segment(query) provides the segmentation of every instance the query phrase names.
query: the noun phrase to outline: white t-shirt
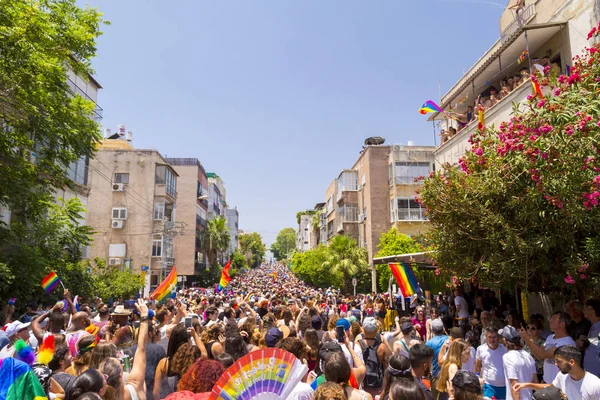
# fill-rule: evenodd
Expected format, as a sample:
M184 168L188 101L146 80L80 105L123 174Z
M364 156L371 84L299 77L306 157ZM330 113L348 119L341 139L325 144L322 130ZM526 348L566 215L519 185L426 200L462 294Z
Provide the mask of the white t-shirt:
M543 379L545 383L552 383L559 372L559 368L555 366L554 358L549 359L545 359L543 366ZM555 339L553 334L546 339L544 346L545 350L548 350L554 347L559 347L565 345L576 346L575 341L569 336L564 337L559 339Z
M584 378L578 381L573 380L569 374L564 374L559 372L556 377L552 382L552 385L561 389L569 400L595 400L600 399L600 378L590 373L586 372Z
M476 351L471 345L470 350L471 355L468 362L462 364L462 368L460 369L468 371L473 372L474 372L474 370L476 359Z
M503 366L503 356L508 352L504 345L500 344L496 350L490 349L487 344L483 345L479 346L476 352L476 359L481 361L482 368L481 369L481 378L483 378L485 383L493 386L504 387L506 383L505 380Z
M518 383L527 383L532 382L533 377L536 373L535 361L530 354L523 350L512 350L503 355L505 382L506 382L506 400L513 400L512 394L510 390L510 379L516 379ZM532 400L532 389L520 389L520 400Z
M288 399L293 400L312 400L314 392L312 388L309 384L303 382L299 382L288 396Z
M469 316L468 304L466 300L461 296L457 296L454 300L454 303L456 307L460 306L460 310L458 314L458 318L468 318Z

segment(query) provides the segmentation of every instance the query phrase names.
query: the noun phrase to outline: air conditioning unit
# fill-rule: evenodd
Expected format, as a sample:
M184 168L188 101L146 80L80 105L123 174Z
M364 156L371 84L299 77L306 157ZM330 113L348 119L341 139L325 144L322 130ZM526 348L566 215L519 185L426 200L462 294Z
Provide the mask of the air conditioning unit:
M397 145L393 145L393 151L399 151L403 150L404 146L400 144L401 145L395 144Z
M363 213L359 215L359 222L361 222L361 223L365 221L366 219L366 215Z
M124 220L112 220L112 228L115 229L122 229L124 226Z
M120 258L109 258L109 265L112 266L121 265L122 263L122 259Z
M125 191L125 184L123 183L113 183L112 187L112 191L118 192L122 192Z

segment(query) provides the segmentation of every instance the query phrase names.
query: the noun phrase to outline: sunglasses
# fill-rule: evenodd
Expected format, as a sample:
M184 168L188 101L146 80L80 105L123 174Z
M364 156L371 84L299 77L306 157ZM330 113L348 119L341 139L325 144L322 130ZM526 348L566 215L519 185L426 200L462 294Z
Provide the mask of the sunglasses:
M528 325L527 330L537 330L537 327L533 326L529 326Z

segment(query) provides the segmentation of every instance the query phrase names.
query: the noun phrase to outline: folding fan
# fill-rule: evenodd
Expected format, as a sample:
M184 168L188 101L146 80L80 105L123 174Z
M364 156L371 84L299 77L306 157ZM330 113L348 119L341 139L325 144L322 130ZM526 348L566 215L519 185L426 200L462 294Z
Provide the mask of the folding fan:
M285 400L308 371L307 367L292 354L284 350L276 348L267 348L252 352L241 358L225 371L213 388L210 399L215 400L219 399L228 400Z

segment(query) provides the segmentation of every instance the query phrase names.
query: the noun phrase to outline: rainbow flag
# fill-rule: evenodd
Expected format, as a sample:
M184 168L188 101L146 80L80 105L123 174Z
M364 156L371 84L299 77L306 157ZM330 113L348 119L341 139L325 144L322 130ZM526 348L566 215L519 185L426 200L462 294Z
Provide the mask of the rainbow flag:
M217 288L218 292L222 291L229 283L232 279L229 274L230 272L231 262L231 258L226 264L223 269L219 284Z
M427 100L422 106L419 110L419 113L424 114L438 112L444 112L437 104L430 100Z
M417 280L412 270L411 266L403 263L390 263L389 266L399 286L400 291L404 297L409 297L415 294L423 294Z
M277 282L277 276L275 272L272 273L268 275L271 276L272 276L274 280L274 282Z
M0 359L0 399L13 400L47 400L47 397L42 386L31 368L25 363L13 358Z
M49 293L55 289L56 287L60 282L60 280L57 274L53 271L52 271L43 279L41 284L46 293Z
M177 276L176 267L173 267L169 274L150 296L151 298L160 302L164 302L168 297L172 297L175 293L175 288L177 280Z
M546 99L545 98L542 92L539 84L537 80L532 76L531 79L532 86L535 94L540 95L538 96L542 99Z

